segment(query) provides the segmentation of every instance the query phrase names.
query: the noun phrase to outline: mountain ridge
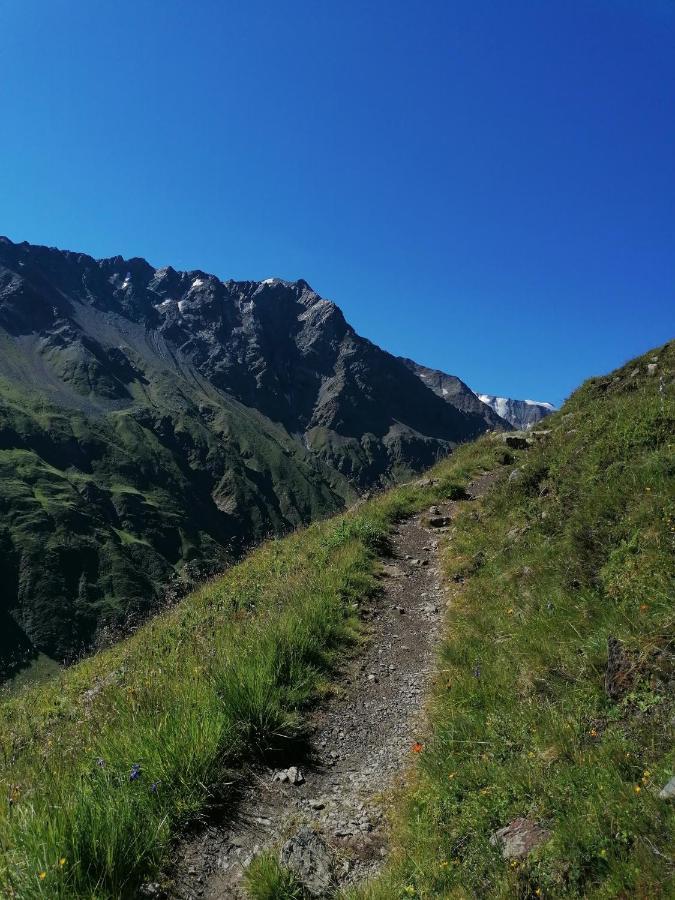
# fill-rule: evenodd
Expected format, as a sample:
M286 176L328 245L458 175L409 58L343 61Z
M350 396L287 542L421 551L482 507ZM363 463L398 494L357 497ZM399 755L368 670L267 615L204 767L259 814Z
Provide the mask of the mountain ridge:
M520 400L485 394L477 394L479 400L490 407L502 418L517 429L526 429L531 428L547 416L556 411L556 407L546 401Z
M181 273L169 266L155 268L143 258L105 258L0 239L0 486L2 574L8 586L0 611L17 624L30 647L61 659L86 648L104 630L147 614L161 602L169 583L171 595L234 559L247 544L341 509L367 487L386 484L421 469L494 425L483 409L461 409L442 400L402 362L353 330L337 305L317 294L305 280L224 281L199 269Z

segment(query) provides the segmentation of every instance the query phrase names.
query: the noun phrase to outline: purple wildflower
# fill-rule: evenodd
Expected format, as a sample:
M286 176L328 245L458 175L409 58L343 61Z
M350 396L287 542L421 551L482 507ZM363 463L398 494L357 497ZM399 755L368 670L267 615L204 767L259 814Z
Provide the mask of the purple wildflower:
M131 781L135 781L140 777L141 773L141 768L140 764L134 763L131 768L129 779Z
M150 789L152 793L157 793L160 782L158 781L157 781L152 783Z

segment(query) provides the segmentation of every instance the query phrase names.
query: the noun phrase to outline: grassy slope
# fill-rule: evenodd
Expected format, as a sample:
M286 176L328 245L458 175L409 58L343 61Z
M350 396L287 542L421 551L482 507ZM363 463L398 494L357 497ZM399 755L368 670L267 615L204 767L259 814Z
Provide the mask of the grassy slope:
M472 505L446 551L447 572L467 578L453 608L433 710L434 737L425 749L410 797L402 799L398 860L369 896L657 896L666 879L666 807L651 794L670 772L664 726L672 714L665 687L672 541L673 407L641 360L616 377L587 384L550 423L555 431L543 447L523 455L523 479L500 486L476 515ZM498 464L504 445L485 439L461 449L437 467L438 484L398 488L346 514L265 546L118 646L65 672L54 683L29 690L0 706L0 790L13 801L0 816L0 893L14 897L85 898L135 897L139 880L159 864L178 826L203 806L227 769L252 752L297 734L302 709L325 685L336 651L357 636L357 600L374 588L374 553L394 520L455 491L472 473ZM554 838L525 865L508 868L487 842L492 830L526 812L551 826ZM640 674L625 700L611 704L602 692L608 633L624 639L640 660ZM661 350L659 370L673 369L673 350ZM640 376L629 380L628 371L639 364Z
M495 448L487 448L457 455L446 465L441 483L433 489L412 486L384 495L356 510L268 544L117 646L67 670L55 682L29 689L0 706L0 794L13 800L0 814L0 894L19 897L82 898L136 897L139 881L160 862L176 829L205 805L220 781L228 781L226 770L247 755L298 734L301 708L321 691L337 650L358 635L357 601L374 588L374 550L396 518L430 502L439 492L451 495L472 468L495 461ZM140 765L140 777L131 778L133 765Z
M155 606L172 577L190 583L194 570L212 572L238 553L241 545L337 511L352 493L340 475L321 466L280 428L213 391L209 396L194 387L190 399L181 393L180 385L158 379L147 387L147 404L95 417L56 406L0 378L0 578L5 588L0 600L0 623L10 610L35 646L58 660L88 646L101 626L119 626L132 616L142 616ZM0 633L0 675L17 642L13 635Z
M522 480L502 483L479 507L466 510L443 554L448 579L465 578L456 586L440 663L441 673L431 705L432 735L399 811L399 851L387 876L357 896L370 898L421 897L673 897L673 807L655 796L673 773L673 563L675 511L675 405L673 396L674 344L636 360L609 376L588 381L545 426L553 432L539 447L521 455ZM491 833L521 815L546 824L553 836L523 863L506 863L488 841ZM623 697L612 702L604 691L608 635L621 639L635 666ZM646 372L651 360L658 360L656 374Z

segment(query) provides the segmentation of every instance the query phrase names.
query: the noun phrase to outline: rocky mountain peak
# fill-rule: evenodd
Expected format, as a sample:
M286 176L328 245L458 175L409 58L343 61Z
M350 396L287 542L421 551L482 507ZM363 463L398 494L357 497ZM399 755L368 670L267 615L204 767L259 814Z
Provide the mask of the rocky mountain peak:
M509 427L458 379L397 358L356 333L336 304L322 297L304 280L225 281L201 270L179 271L168 265L157 269L143 258L104 258L6 240L0 241L0 510L0 580L9 587L0 610L20 627L26 644L61 658L89 642L102 624L117 621L156 602L170 577L217 566L252 539L298 525L353 500L357 490L410 475L488 429Z

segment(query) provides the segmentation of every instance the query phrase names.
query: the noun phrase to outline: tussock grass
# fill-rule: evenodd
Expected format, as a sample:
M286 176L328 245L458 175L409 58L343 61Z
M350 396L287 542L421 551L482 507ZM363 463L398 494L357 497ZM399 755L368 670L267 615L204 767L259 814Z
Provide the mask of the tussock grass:
M506 478L478 507L467 507L443 552L447 577L467 579L455 590L439 667L441 672L431 705L432 736L397 810L397 853L383 878L353 896L373 900L400 898L540 897L653 898L673 896L674 807L656 796L675 770L673 754L673 591L675 527L675 406L673 394L675 347L668 344L606 377L586 382L555 416L540 424L552 433L536 448L516 456L523 477L510 483ZM489 840L495 829L525 815L551 829L551 838L524 860L507 862ZM620 639L632 664L622 697L610 700L604 688L609 636ZM646 369L656 358L655 374Z
M232 768L245 759L296 738L302 730L302 710L324 690L338 655L359 638L358 603L375 589L375 552L384 545L392 522L442 495L453 496L475 469L495 463L496 447L486 444L456 454L439 469L439 483L431 488L412 484L382 495L348 513L264 545L243 561L140 629L133 637L67 670L50 683L25 689L0 705L0 793L7 799L0 807L0 895L21 898L137 898L140 882L159 868L178 830L218 795ZM271 870L256 878L261 885L275 877Z
M252 900L305 900L306 893L301 885L290 871L282 866L273 852L267 852L259 855L252 861L245 874L245 879L247 891Z

